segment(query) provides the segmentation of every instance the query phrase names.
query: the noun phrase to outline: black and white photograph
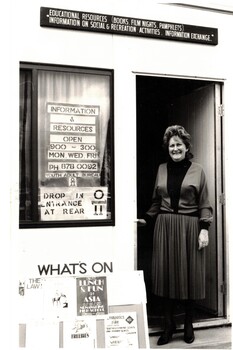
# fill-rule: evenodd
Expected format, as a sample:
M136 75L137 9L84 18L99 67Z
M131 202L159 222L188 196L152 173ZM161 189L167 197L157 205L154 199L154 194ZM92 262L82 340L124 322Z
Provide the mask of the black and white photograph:
M0 212L1 218L1 311L2 348L11 350L108 349L232 349L232 289L233 175L232 129L233 103L233 0L190 0L179 2L160 0L77 0L21 1L11 0L2 7L1 17L2 47L2 125L0 141L2 152Z

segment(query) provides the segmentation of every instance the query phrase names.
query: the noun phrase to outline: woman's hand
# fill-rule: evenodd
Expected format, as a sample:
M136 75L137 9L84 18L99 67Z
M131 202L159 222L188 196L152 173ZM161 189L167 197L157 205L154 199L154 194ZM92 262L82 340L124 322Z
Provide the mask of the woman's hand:
M208 230L206 229L201 229L198 240L199 247L197 248L200 250L205 247L208 246L209 242Z
M137 219L136 221L138 226L140 227L141 226L145 226L146 224L146 223L145 219Z

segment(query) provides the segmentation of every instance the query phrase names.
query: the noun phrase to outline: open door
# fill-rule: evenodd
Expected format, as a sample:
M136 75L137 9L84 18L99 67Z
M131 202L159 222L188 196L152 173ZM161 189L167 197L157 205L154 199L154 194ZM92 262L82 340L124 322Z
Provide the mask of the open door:
M165 160L162 148L162 138L166 127L173 124L183 125L192 136L193 151L194 157L193 161L202 164L207 176L211 203L214 209L214 220L209 233L210 243L207 249L206 270L207 275L206 286L206 299L198 304L197 317L199 321L215 317L224 316L223 240L223 233L222 196L223 192L222 171L222 144L221 140L222 132L222 116L219 112L221 103L221 84L210 81L138 76L137 81L137 203L138 217L141 217L150 206L154 183L158 165ZM160 317L159 305L156 304L156 298L150 293L151 253L153 234L153 227L143 227L138 229L138 269L143 269L147 288L149 325L154 323L156 318Z

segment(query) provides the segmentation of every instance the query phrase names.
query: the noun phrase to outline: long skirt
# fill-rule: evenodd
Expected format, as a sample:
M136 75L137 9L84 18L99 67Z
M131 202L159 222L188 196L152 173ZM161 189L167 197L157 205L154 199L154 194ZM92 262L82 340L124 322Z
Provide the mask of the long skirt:
M153 244L152 273L152 291L155 295L175 299L183 299L181 300L191 299L195 300L205 298L205 249L198 250L198 238L200 231L199 218L190 216L177 214L159 214L155 224Z

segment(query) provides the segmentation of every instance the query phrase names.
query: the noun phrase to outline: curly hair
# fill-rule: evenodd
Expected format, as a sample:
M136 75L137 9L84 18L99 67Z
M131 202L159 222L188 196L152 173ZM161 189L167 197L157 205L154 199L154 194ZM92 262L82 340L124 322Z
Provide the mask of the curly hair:
M183 126L177 125L171 125L173 126L169 126L165 131L163 138L163 146L166 151L168 151L169 142L170 140L173 136L177 136L182 140L186 147L188 151L186 153L186 158L190 159L193 158L193 155L190 150L192 146L191 141L191 135L187 132Z

